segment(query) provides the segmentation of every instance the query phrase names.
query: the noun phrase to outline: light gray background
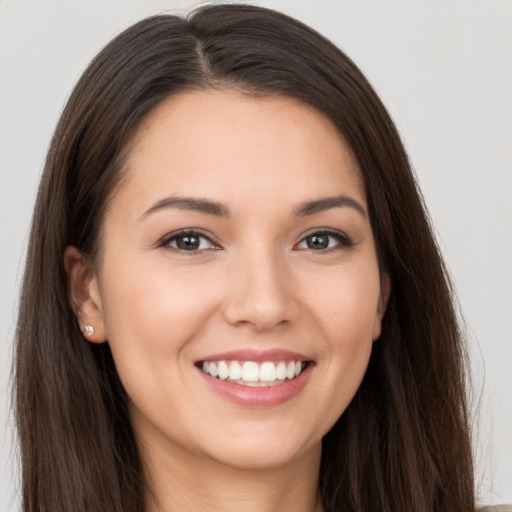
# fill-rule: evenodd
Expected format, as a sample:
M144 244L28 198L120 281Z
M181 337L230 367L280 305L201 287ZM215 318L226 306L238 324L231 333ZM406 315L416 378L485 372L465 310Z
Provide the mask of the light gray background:
M460 297L470 333L476 396L481 398L480 413L474 417L479 436L476 446L481 501L489 503L512 502L512 176L512 3L498 0L461 1L317 0L262 0L254 2L281 10L301 19L323 33L348 53L370 78L396 121L412 159ZM12 450L14 435L8 400L16 303L33 202L49 139L65 101L80 74L94 54L118 32L141 17L169 9L184 12L200 2L180 1L33 1L0 1L0 330L0 511L17 510L15 457Z

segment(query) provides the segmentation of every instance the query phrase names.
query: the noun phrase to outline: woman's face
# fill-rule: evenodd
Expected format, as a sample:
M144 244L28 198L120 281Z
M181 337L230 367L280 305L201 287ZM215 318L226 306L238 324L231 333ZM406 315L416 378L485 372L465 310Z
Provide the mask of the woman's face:
M107 211L103 226L103 241L96 273L88 284L89 299L82 315L96 327L95 342L108 339L120 378L128 394L135 431L143 447L178 454L189 461L211 460L237 467L275 467L320 453L321 439L348 406L363 378L375 338L379 337L385 304L378 267L362 177L350 149L327 118L300 102L284 97L255 98L230 92L198 91L174 96L159 106L142 124L133 140L124 178Z

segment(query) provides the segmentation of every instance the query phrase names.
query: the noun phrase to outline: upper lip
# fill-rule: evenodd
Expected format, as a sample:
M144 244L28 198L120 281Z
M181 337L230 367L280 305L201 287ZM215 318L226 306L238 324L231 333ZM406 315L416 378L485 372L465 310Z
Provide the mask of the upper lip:
M197 360L196 363L204 361L218 361L222 360L235 361L252 361L256 362L275 361L282 361L289 360L306 362L311 360L311 358L303 354L289 350L281 349L258 350L256 349L241 349L209 355Z

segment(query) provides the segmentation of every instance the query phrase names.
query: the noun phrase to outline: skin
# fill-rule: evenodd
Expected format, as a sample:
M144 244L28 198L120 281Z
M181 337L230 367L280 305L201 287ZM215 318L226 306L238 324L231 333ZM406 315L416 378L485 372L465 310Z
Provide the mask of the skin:
M364 376L374 341L379 337L389 289L389 278L380 275L361 174L352 153L331 122L307 105L285 97L254 98L230 91L207 91L183 93L165 101L143 121L131 143L125 176L110 203L103 224L103 244L94 266L73 247L67 248L65 258L75 308L81 324L93 324L95 332L87 338L93 343L109 342L118 372L129 396L132 418L153 495L148 497L148 511L239 510L266 512L322 510L316 493L322 438L348 406ZM267 350L277 348L300 352L312 360L310 376L304 388L289 401L270 407L249 407L233 403L209 389L194 363L212 354L239 349ZM170 206L155 208L159 201L170 196L207 199L222 204L230 216L219 216ZM303 203L342 194L361 206L361 211L351 204L332 207L310 215L295 215ZM176 238L169 242L169 234L184 228L200 229L206 236L197 251L179 250ZM311 246L309 235L327 229L343 233L342 243L334 236L321 238L328 246Z

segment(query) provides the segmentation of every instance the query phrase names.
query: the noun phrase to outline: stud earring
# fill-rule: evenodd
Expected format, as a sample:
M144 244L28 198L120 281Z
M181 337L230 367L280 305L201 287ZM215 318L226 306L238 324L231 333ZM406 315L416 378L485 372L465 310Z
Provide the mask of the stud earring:
M86 335L91 336L94 334L94 327L91 325L84 325L83 327L83 331Z

